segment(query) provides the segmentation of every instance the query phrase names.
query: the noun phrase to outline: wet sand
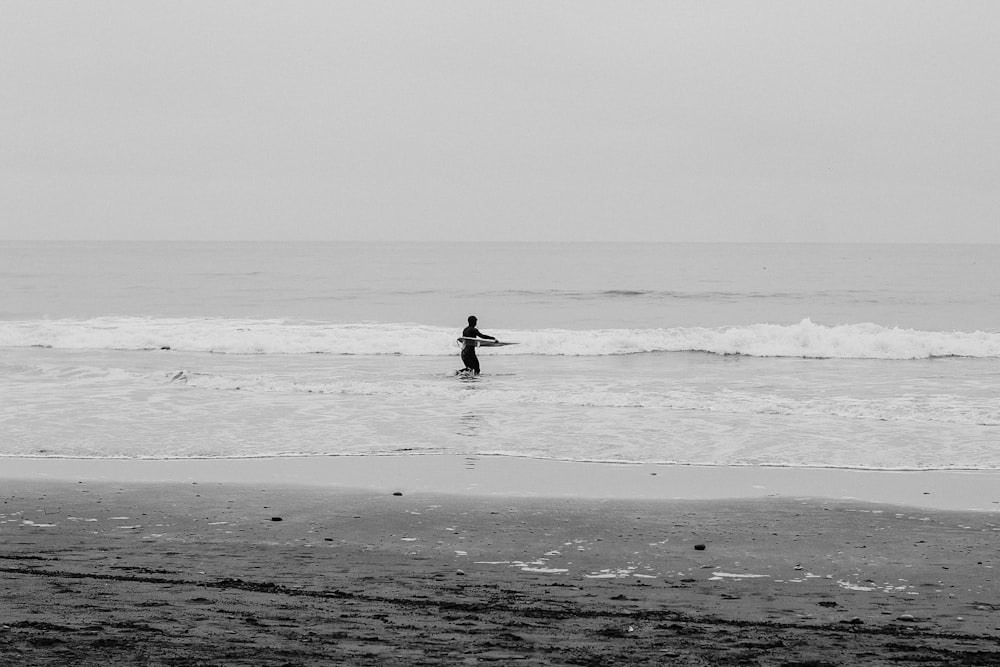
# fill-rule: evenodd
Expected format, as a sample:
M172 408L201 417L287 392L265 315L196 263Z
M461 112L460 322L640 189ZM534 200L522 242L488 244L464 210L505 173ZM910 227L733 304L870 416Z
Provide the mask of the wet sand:
M873 471L826 468L692 466L572 462L496 456L403 455L397 456L346 456L239 459L183 459L171 460L14 458L0 459L0 479L172 482L240 482L265 486L320 487L330 489L355 489L389 493L394 491L492 496L670 500L776 498L810 496L952 510L1000 511L1000 471Z
M349 488L268 481L71 479L50 472L0 479L0 665L306 665L603 664L752 665L1000 665L1000 588L996 576L1000 515L992 511L962 512L858 501L776 495L719 500L444 492L425 488Z

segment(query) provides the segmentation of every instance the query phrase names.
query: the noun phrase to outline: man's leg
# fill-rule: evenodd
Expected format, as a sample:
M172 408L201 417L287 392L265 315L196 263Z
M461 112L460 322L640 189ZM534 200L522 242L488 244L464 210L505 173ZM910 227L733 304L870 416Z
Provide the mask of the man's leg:
M480 374L480 365L474 348L469 347L463 354L463 360L467 368L473 371L476 375Z
M461 359L467 370L471 370L478 374L479 370L478 358L476 356L474 348L470 346L471 347L464 348L461 353Z

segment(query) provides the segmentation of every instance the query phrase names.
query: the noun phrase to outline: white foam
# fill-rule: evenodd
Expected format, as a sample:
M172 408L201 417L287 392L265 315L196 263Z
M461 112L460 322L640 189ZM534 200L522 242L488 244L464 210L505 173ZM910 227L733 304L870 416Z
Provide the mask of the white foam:
M0 322L0 347L49 347L61 349L176 350L238 354L324 354L430 356L455 354L456 329L405 323L399 324L367 323L339 324L303 321L271 320L105 317L83 320L37 320ZM868 323L827 326L805 319L790 325L760 323L718 328L606 329L576 331L556 329L491 331L500 338L521 343L515 346L491 349L489 354L599 356L657 352L695 351L723 355L774 357L868 359L919 359L950 356L984 358L1000 358L1000 332L920 331Z
M802 396L752 392L723 388L709 392L693 387L683 387L666 391L618 390L604 388L560 386L558 390L522 389L511 387L494 387L488 397L470 396L466 401L509 405L520 404L607 408L647 408L746 415L772 415L838 417L846 419L1000 426L1000 407L988 401L971 402L966 398L943 394L916 395L911 393L876 397L824 396ZM300 381L273 376L223 375L179 371L166 373L160 380L197 389L270 393L303 393L348 396L379 396L415 399L452 400L454 387L437 383L411 383L398 381L353 379L319 382Z

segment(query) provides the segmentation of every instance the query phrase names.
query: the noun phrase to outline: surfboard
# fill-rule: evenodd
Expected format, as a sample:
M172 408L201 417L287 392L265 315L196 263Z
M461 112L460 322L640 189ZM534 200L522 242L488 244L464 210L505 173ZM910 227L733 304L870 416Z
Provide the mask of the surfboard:
M519 344L515 342L510 342L498 341L487 339L483 339L471 337L458 337L457 342L460 346L468 344L477 347L494 347Z

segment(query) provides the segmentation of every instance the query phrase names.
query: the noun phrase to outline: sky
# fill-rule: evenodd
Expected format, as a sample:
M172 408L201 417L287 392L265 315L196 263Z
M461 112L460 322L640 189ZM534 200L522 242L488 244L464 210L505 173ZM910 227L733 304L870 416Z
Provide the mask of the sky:
M397 1L58 1L0 0L0 240L193 240L917 242L1000 243L1000 1L768 1Z

